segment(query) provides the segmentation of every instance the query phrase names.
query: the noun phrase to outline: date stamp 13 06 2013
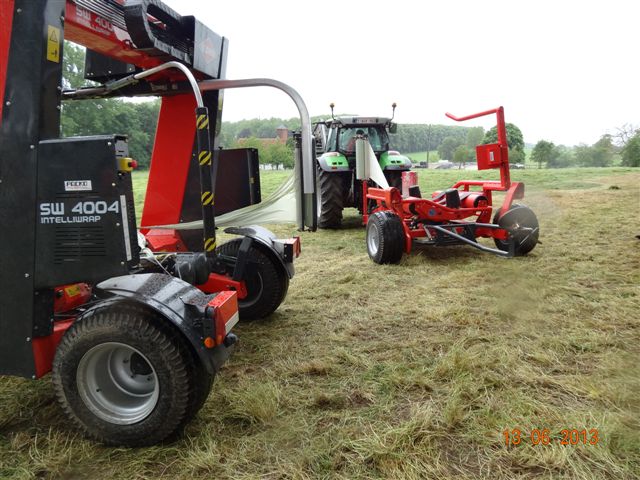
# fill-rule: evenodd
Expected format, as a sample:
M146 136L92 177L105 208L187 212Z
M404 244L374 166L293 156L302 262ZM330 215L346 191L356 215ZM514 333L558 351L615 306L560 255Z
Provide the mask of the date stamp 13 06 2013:
M594 428L588 429L563 429L558 432L552 432L548 429L533 429L529 431L524 431L516 428L514 429L505 429L502 433L505 446L515 446L523 444L530 444L535 446L542 445L549 445L553 444L570 446L585 445L593 446L597 445L600 440L598 429Z

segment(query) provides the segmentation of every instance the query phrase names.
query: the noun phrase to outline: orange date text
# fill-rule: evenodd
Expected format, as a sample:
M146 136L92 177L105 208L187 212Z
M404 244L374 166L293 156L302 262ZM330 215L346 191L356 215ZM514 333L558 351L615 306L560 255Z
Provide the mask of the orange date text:
M542 429L533 429L530 431L523 431L519 429L505 429L502 433L504 440L505 446L514 446L527 443L535 446L555 444L564 445L597 445L600 439L598 429L594 428L588 429L563 429L556 433L544 428Z

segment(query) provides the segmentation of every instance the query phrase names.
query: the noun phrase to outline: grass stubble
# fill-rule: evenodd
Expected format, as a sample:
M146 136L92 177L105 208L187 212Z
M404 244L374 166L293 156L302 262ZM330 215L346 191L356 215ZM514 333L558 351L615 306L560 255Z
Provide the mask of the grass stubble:
M521 478L632 479L640 477L639 288L640 278L640 175L617 169L523 172L528 189L525 201L540 218L542 243L527 257L506 260L462 247L423 249L407 257L397 266L377 266L367 258L362 229L354 210L347 213L343 230L302 233L303 251L285 303L268 320L240 325L236 330L242 342L220 375L206 404L178 442L145 449L106 448L79 437L57 407L48 378L35 382L5 377L0 379L0 478L130 479L155 478L387 478L428 479ZM598 445L559 445L561 429L599 429ZM452 183L456 172L423 176L423 192ZM533 428L551 431L551 445L533 445L527 435ZM505 447L503 431L519 428L524 436L521 445ZM274 226L280 237L295 234L291 227Z

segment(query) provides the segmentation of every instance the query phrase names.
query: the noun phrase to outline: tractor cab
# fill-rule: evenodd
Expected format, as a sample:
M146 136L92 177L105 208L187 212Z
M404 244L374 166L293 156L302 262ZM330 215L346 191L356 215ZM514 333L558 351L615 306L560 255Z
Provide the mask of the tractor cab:
M390 148L390 140L389 133L395 133L398 125L393 122L393 117L334 116L333 109L335 104L330 104L332 119L315 123L313 133L315 138L317 162L318 223L319 228L336 228L341 225L343 208L350 207L361 209L361 181L356 178L356 139L367 139L389 184L400 189L402 172L410 169L412 164L409 158ZM395 112L395 102L392 106Z
M389 123L389 119L380 119L368 117L355 117L331 122L329 130L329 138L327 143L328 151L336 151L350 158L351 162L355 162L355 142L357 138L367 138L377 156L389 150L389 137L387 131Z

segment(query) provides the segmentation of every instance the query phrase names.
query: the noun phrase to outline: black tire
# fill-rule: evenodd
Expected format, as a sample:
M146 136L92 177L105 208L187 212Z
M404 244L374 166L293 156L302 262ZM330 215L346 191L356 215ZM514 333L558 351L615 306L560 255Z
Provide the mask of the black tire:
M345 189L345 175L338 173L334 173L326 172L317 165L317 187L318 209L318 227L327 229L332 228L340 228L342 220L342 213L345 203L345 197L349 194Z
M195 395L195 380L192 355L181 336L157 314L134 304L122 303L111 303L88 311L67 331L59 345L54 359L52 379L58 400L68 417L88 436L105 444L132 447L153 445L177 434L184 424L195 414L194 410L203 393Z
M387 211L373 213L368 219L366 231L366 237L367 249L369 256L375 263L382 264L396 264L400 262L404 251L404 231L401 219L394 213Z
M186 415L182 423L181 427L186 426L201 409L209 396L215 378L215 374L210 374L194 352L192 352L193 364L193 384L191 389L190 400Z
M213 383L215 378L215 374L210 374L206 369L193 350L189 349L191 353L190 358L191 361L189 370L193 372L192 379L192 384L189 391L189 400L185 416L184 417L174 432L166 438L166 441L173 441L178 439L183 433L185 428L203 407L211 391Z
M244 279L247 289L247 297L238 300L239 308L239 316L241 320L254 320L266 317L275 311L284 300L288 291L289 281L288 275L281 266L270 256L257 247L255 241L248 254L248 259ZM226 256L237 258L242 238L237 238L218 246L217 253Z
M535 214L531 209L523 205L516 204L512 204L508 211L501 218L498 209L494 216L493 223L511 232L514 239L514 255L519 256L527 254L535 247L538 242L539 236L539 223ZM498 249L509 252L509 242L499 239L493 239ZM518 230L518 227L524 227L531 230Z

